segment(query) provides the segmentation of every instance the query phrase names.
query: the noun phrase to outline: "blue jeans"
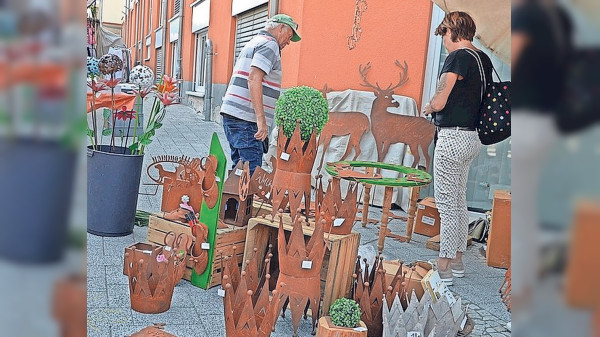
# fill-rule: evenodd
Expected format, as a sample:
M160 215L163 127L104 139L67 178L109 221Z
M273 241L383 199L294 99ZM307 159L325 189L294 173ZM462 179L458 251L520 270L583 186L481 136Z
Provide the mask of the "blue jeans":
M263 149L262 142L254 137L255 134L258 130L257 123L246 121L223 114L223 128L231 149L232 169L236 165L239 160L249 161L250 173L252 175L256 167L260 167L262 164Z

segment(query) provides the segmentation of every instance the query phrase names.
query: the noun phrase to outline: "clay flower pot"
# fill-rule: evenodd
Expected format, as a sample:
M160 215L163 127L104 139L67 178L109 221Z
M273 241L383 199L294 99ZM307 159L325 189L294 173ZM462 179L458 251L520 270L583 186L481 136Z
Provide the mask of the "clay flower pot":
M365 323L362 321L359 322L359 326L355 328L339 327L334 325L331 320L329 316L324 316L319 319L318 324L317 337L367 337L367 329Z

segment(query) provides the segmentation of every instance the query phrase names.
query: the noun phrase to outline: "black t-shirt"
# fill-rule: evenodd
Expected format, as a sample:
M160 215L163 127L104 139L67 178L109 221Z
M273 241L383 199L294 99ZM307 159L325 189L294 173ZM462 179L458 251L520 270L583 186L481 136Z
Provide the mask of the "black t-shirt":
M444 63L441 74L451 72L462 76L463 80L457 80L449 96L446 104L444 108L435 114L434 119L435 125L445 127L476 127L478 122L479 110L481 104L482 94L482 86L480 72L477 60L474 55L463 49L458 49L449 54ZM482 51L477 51L482 62L487 83L492 80L492 63L488 56Z
M547 112L555 108L558 103L564 87L565 75L565 62L571 49L571 24L565 12L557 7L543 7L535 2L528 2L512 9L511 33L524 33L528 38L528 44L524 47L512 72L512 108L525 108L532 109L542 112Z

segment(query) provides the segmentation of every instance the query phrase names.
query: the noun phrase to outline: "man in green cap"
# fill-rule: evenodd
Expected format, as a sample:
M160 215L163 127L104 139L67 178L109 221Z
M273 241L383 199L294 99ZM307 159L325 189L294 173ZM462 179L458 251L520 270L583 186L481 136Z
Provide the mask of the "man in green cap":
M267 20L265 27L244 46L236 61L228 88L224 97L220 112L223 117L223 127L231 149L232 168L240 160L249 161L252 175L256 167L262 165L263 145L262 141L268 136L269 126L273 124L275 103L280 94L282 77L281 58L281 50L291 42L299 42L298 25L290 16L283 14L277 14Z

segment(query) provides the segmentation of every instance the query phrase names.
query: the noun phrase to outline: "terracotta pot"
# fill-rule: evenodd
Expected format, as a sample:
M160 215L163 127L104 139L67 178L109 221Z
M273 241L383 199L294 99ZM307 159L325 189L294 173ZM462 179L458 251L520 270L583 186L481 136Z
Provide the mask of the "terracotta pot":
M80 275L73 275L58 281L54 287L53 296L53 303L52 314L54 318L59 324L62 337L72 337L85 336L87 331L86 318L86 302L87 298L86 291L86 278Z
M316 336L319 337L366 337L367 333L366 326L363 321L359 321L359 325L357 328L353 328L339 327L334 325L331 320L329 316L325 316L320 318L318 322L318 328ZM362 331L359 331L362 326Z

